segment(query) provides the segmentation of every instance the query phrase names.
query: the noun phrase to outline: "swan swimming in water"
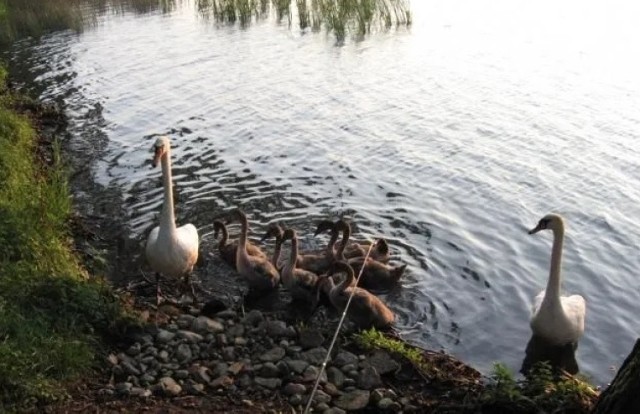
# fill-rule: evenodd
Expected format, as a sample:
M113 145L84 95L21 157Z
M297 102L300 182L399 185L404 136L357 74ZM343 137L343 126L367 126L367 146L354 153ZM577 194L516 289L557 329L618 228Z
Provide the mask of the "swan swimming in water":
M192 224L186 224L180 227L176 227L175 221L172 185L170 140L164 136L158 138L154 145L154 155L152 167L156 167L159 160L161 164L164 192L163 206L159 226L155 227L149 234L146 245L146 257L151 267L156 273L156 303L159 304L161 295L159 286L160 274L174 278L184 277L189 284L189 276L198 258L199 237L196 227ZM195 300L195 293L191 284L191 289Z
M548 214L541 219L535 228L530 230L528 234L534 234L544 229L552 230L554 237L551 258L550 272L547 287L535 298L532 311L532 317L530 323L533 333L555 345L564 345L570 343L576 344L584 331L584 324L586 309L586 303L583 297L579 295L565 296L560 296L561 278L561 267L564 233L564 219L558 214Z

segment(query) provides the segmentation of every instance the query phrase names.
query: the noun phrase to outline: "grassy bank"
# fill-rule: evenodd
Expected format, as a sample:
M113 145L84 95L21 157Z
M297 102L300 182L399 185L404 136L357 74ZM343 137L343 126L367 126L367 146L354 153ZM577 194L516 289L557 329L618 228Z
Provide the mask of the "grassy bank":
M499 363L495 365L492 374L484 378L476 371L445 354L422 350L373 329L357 333L354 338L357 345L367 350L380 349L389 352L410 363L420 374L430 388L443 390L443 394L434 399L431 409L438 412L477 413L511 413L515 414L558 413L591 413L599 394L588 383L577 377L555 373L547 363L537 363L526 378L517 380L506 366ZM457 397L448 401L455 392L460 393ZM438 395L432 391L431 396Z
M0 67L0 286L0 412L15 410L65 397L65 383L73 381L96 365L96 350L99 345L98 336L111 334L119 321L124 320L124 314L119 302L105 285L89 279L72 250L68 226L71 204L66 178L58 151L54 147L51 165L44 167L35 155L38 136L29 118L16 112L22 102L5 88L6 71Z

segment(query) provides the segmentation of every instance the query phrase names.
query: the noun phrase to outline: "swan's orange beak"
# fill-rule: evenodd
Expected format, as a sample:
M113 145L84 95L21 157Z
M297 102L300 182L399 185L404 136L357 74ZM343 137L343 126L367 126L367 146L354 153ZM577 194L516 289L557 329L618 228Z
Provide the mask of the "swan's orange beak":
M157 165L160 159L163 154L163 148L161 147L155 147L154 157L153 159L152 166L154 169Z

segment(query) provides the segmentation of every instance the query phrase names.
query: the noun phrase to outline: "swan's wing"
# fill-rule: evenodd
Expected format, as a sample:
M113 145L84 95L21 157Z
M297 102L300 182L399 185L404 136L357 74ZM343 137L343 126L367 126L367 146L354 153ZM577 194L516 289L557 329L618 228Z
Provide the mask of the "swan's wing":
M156 244L155 243L158 237L159 231L159 226L156 226L156 227L152 229L148 236L146 245L148 250L150 245Z
M567 297L561 297L561 302L565 313L572 323L581 335L584 331L584 323L586 311L586 301L582 296L578 295L574 295Z
M186 253L187 257L186 261L193 265L197 260L198 256L199 242L199 238L198 233L196 227L192 224L185 224L177 229L177 237L182 250Z

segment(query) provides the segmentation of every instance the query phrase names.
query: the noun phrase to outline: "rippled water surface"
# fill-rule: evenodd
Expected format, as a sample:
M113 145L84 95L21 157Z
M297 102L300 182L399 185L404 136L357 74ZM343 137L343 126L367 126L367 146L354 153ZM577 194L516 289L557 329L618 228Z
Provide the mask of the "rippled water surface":
M207 246L213 243L211 219L233 206L243 206L257 234L268 222L279 221L296 228L308 246L320 244L311 235L316 220L345 213L357 226L357 236L385 236L393 245L396 260L410 264L401 287L384 298L399 315L398 329L413 343L446 350L486 372L497 359L518 370L530 332L528 322L531 300L546 284L551 246L551 233L528 236L526 231L551 210L563 214L568 224L563 268L565 292L582 294L588 302L586 332L576 355L583 372L600 385L610 380L640 333L638 280L640 265L640 52L634 45L640 30L634 19L640 10L628 3L491 1L413 1L414 26L338 45L326 34L302 33L296 28L267 19L244 29L204 21L188 1L169 13L108 15L84 34L56 33L37 42L25 40L16 44L11 58L29 68L46 99L64 101L71 117L72 142L92 145L99 159L92 167L96 182L122 193L128 227L141 244L156 220L161 204L160 171L150 169L151 145L159 133L172 137L178 219L195 222Z

